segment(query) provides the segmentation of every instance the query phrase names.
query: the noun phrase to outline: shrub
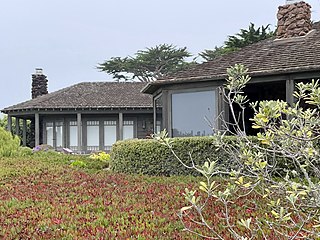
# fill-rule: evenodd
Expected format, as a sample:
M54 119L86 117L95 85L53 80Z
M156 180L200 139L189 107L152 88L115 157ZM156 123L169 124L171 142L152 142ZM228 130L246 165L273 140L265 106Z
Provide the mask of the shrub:
M110 159L110 154L109 154L105 152L101 152L97 153L92 153L94 154L90 155L90 159L99 161L104 164L104 168L108 168L109 167Z
M0 128L0 156L4 157L8 157L13 156L17 153L20 146L20 139L16 136L7 131L2 128Z
M31 148L27 147L19 147L18 151L18 155L21 156L28 156L32 155L33 152Z
M120 172L134 174L161 175L199 175L198 171L191 171L179 163L169 149L156 141L151 139L135 139L133 140L119 141L113 145L111 153L111 169L116 172ZM195 165L202 165L208 158L212 161L216 161L222 166L233 169L234 165L233 159L228 158L225 152L217 150L213 143L213 137L207 137L199 137L175 138L173 145L174 150L179 153L179 157L184 163L191 164L193 160ZM224 139L229 143L235 142L235 137L231 136ZM191 148L193 152L189 152ZM190 158L191 155L192 161Z
M255 114L251 119L253 129L258 129L257 138L259 142L253 141L247 136L244 123L241 119L245 113L247 100L243 93L243 89L250 79L244 65L236 65L227 71L228 77L223 93L230 107L230 113L234 123L224 122L224 127L230 125L233 129L226 129L222 132L217 132L214 137L214 145L229 155L235 164L233 170L221 168L216 161L208 160L201 166L186 163L178 157L177 161L188 169L196 170L203 175L204 180L199 183L198 191L186 188L183 194L188 204L180 209L179 216L185 230L204 238L221 239L320 239L320 168L320 154L318 144L320 137L320 120L319 116L320 102L320 82L312 80L308 83L297 83L294 95L297 103L290 105L282 100L272 100L249 103ZM174 149L175 139L170 139L165 131L154 135L154 139L169 149L176 157L178 152ZM236 215L237 207L235 203L245 200L241 207L246 209L246 216ZM266 202L263 208L264 216L257 216L257 203ZM216 224L211 221L210 217L218 218L225 231L218 229ZM225 141L226 132L235 136L235 141L230 144ZM223 208L219 211L209 209L212 204ZM232 107L236 105L241 109L239 113ZM220 175L219 181L213 176ZM286 163L290 169L285 169ZM305 107L304 102L310 105ZM274 176L284 176L278 178ZM210 233L205 233L204 229Z
M70 166L75 167L83 168L86 167L86 163L80 160L75 160L77 161L73 161L70 165Z

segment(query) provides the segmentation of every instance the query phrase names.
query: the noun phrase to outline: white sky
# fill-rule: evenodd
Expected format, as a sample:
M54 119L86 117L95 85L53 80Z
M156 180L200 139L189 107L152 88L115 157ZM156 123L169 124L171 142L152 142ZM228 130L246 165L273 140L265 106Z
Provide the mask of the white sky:
M285 0L239 0L227 1L203 0L92 0L1 0L0 5L0 109L30 99L31 83L31 75L36 67L42 67L49 80L49 92L84 81L100 81L111 80L111 77L96 70L95 66L105 60L115 56L124 57L128 55L132 55L138 50L164 43L173 44L179 47L186 46L191 53L196 55L205 49L211 49L216 45L221 46L228 35L233 35L243 28L247 28L252 21L256 26L271 24L273 30L276 24L277 7L284 4ZM313 14L312 19L316 21L320 20L320 0L307 0L312 6Z

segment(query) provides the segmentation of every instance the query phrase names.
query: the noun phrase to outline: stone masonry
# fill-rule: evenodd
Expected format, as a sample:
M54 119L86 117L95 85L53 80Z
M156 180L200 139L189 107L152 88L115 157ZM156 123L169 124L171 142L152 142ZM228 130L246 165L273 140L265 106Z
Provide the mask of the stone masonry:
M281 39L282 38L288 38L302 36L306 35L312 29L311 14L311 6L307 3L302 1L296 3L280 6L277 16L278 21L277 32L277 38Z
M36 69L36 73L34 74L32 74L32 90L31 88L32 99L36 98L37 97L48 93L48 86L47 88L48 82L47 77L42 73L42 69Z

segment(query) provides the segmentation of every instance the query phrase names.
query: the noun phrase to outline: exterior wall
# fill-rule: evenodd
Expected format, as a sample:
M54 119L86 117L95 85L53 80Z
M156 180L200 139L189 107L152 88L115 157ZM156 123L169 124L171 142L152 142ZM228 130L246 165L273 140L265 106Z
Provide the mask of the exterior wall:
M152 114L145 114L143 115L139 115L137 118L137 138L141 139L146 138L148 138L154 132L153 129L153 118Z
M208 80L206 81L175 83L173 84L169 83L162 86L153 93L153 98L154 100L162 94L162 104L163 102L162 115L163 119L162 124L162 129L167 129L170 136L171 136L172 120L172 108L171 104L172 94L181 91L197 91L200 89L218 89L218 94L216 99L218 106L218 113L225 121L229 122L229 107L225 102L221 90L219 90L225 82L224 80L218 80L212 81ZM254 90L254 86L262 86L265 84L269 92L269 96L267 98L264 96L268 93L264 93L259 95L252 95L256 100L279 99L285 100L291 105L294 101L293 95L295 83L307 79L320 79L320 73L315 71L313 72L304 72L292 74L270 75L267 76L253 77L248 85L248 87ZM222 121L218 121L218 129L222 130ZM276 89L270 88L274 82L277 86L281 85L281 88L275 86ZM154 121L156 119L154 113Z

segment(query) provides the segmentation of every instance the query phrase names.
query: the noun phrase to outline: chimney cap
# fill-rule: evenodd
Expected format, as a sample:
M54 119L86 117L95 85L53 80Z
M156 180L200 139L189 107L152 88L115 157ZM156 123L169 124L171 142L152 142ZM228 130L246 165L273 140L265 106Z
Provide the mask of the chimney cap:
M297 3L302 1L300 0L286 0L286 4L292 4Z
M43 75L43 69L41 68L35 68L35 74L38 75Z

